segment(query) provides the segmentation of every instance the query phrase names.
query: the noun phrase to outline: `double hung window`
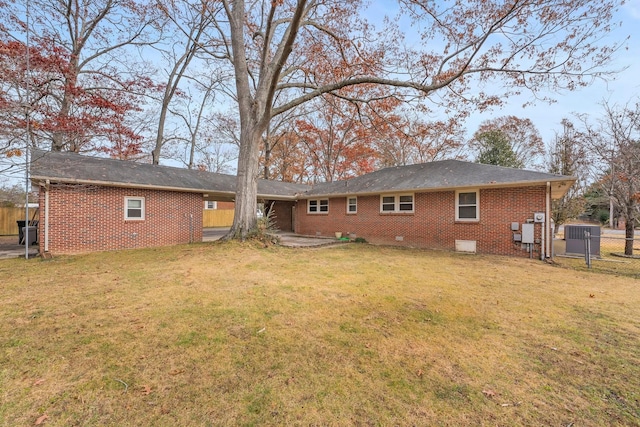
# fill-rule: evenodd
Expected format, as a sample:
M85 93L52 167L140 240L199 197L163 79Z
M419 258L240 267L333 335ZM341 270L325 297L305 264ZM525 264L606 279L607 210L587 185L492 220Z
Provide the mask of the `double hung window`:
M357 198L355 197L348 197L347 200L347 213L349 214L353 214L357 213Z
M329 200L327 199L311 199L309 200L308 201L308 213L328 213L329 207Z
M125 197L125 220L145 220L145 201L143 197Z
M456 191L456 221L479 221L479 191L477 190L472 191L466 190L464 191Z
M381 203L380 208L381 213L414 213L414 194L399 194L397 195L383 195L380 199Z

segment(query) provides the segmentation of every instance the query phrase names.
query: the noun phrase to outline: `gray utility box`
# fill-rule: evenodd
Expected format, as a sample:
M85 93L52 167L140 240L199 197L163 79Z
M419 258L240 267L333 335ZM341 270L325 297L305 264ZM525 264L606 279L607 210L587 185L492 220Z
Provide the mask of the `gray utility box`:
M525 244L531 244L535 243L535 239L534 238L535 234L534 232L535 228L533 223L523 223L522 226L522 243Z
M585 255L585 233L586 231L590 232L591 252L591 256L600 256L600 250L601 230L599 226L595 225L565 225L564 229L566 245L566 254L576 254Z

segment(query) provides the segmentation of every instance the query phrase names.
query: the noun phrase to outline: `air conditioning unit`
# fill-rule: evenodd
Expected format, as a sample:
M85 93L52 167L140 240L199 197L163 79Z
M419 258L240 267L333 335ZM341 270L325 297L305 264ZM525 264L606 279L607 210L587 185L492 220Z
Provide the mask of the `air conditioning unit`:
M600 252L601 230L599 226L595 225L564 225L564 232L566 244L566 254L574 254L585 255L585 232L589 231L590 239L590 243L591 255L598 257L600 256Z
M536 212L538 213L534 213L534 222L537 223L544 223L545 221L545 213L544 213Z

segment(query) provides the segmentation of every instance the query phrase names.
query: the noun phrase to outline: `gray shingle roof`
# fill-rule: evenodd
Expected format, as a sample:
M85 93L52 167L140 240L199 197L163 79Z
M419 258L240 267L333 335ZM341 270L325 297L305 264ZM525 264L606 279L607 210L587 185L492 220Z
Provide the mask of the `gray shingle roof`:
M276 200L292 200L298 197L303 198L374 194L401 192L431 191L447 189L541 185L552 182L552 198L560 198L575 181L574 177L453 160L445 160L436 162L387 168L348 180L317 184L312 186L268 180L258 180L258 197ZM33 180L50 180L56 182L80 183L199 192L206 194L208 200L232 200L235 196L236 176L126 161L78 155L74 153L34 151L32 155L31 176Z
M86 156L67 152L47 152L34 150L32 154L31 176L33 180L49 180L57 182L96 184L126 187L151 188L205 193L210 195L211 200L231 200L235 197L236 177L232 175L213 173L203 171L147 164L136 162ZM296 194L307 190L311 187L305 185L265 180L258 180L258 196L273 199L293 199Z
M387 193L396 192L430 191L446 189L521 186L554 183L552 192L555 197L560 197L576 181L573 177L557 175L547 173L453 160L446 160L428 163L386 168L348 180L318 184L303 196L308 197Z

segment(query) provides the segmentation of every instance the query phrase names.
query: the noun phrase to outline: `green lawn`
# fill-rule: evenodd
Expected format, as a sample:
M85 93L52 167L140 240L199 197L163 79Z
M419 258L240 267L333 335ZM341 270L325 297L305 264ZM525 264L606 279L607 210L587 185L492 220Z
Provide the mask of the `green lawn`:
M46 260L0 260L0 426L95 426L320 425L587 426L640 425L640 282L632 277L608 275L526 260L351 244L327 249L299 250L234 243L213 243L169 248L103 253Z

